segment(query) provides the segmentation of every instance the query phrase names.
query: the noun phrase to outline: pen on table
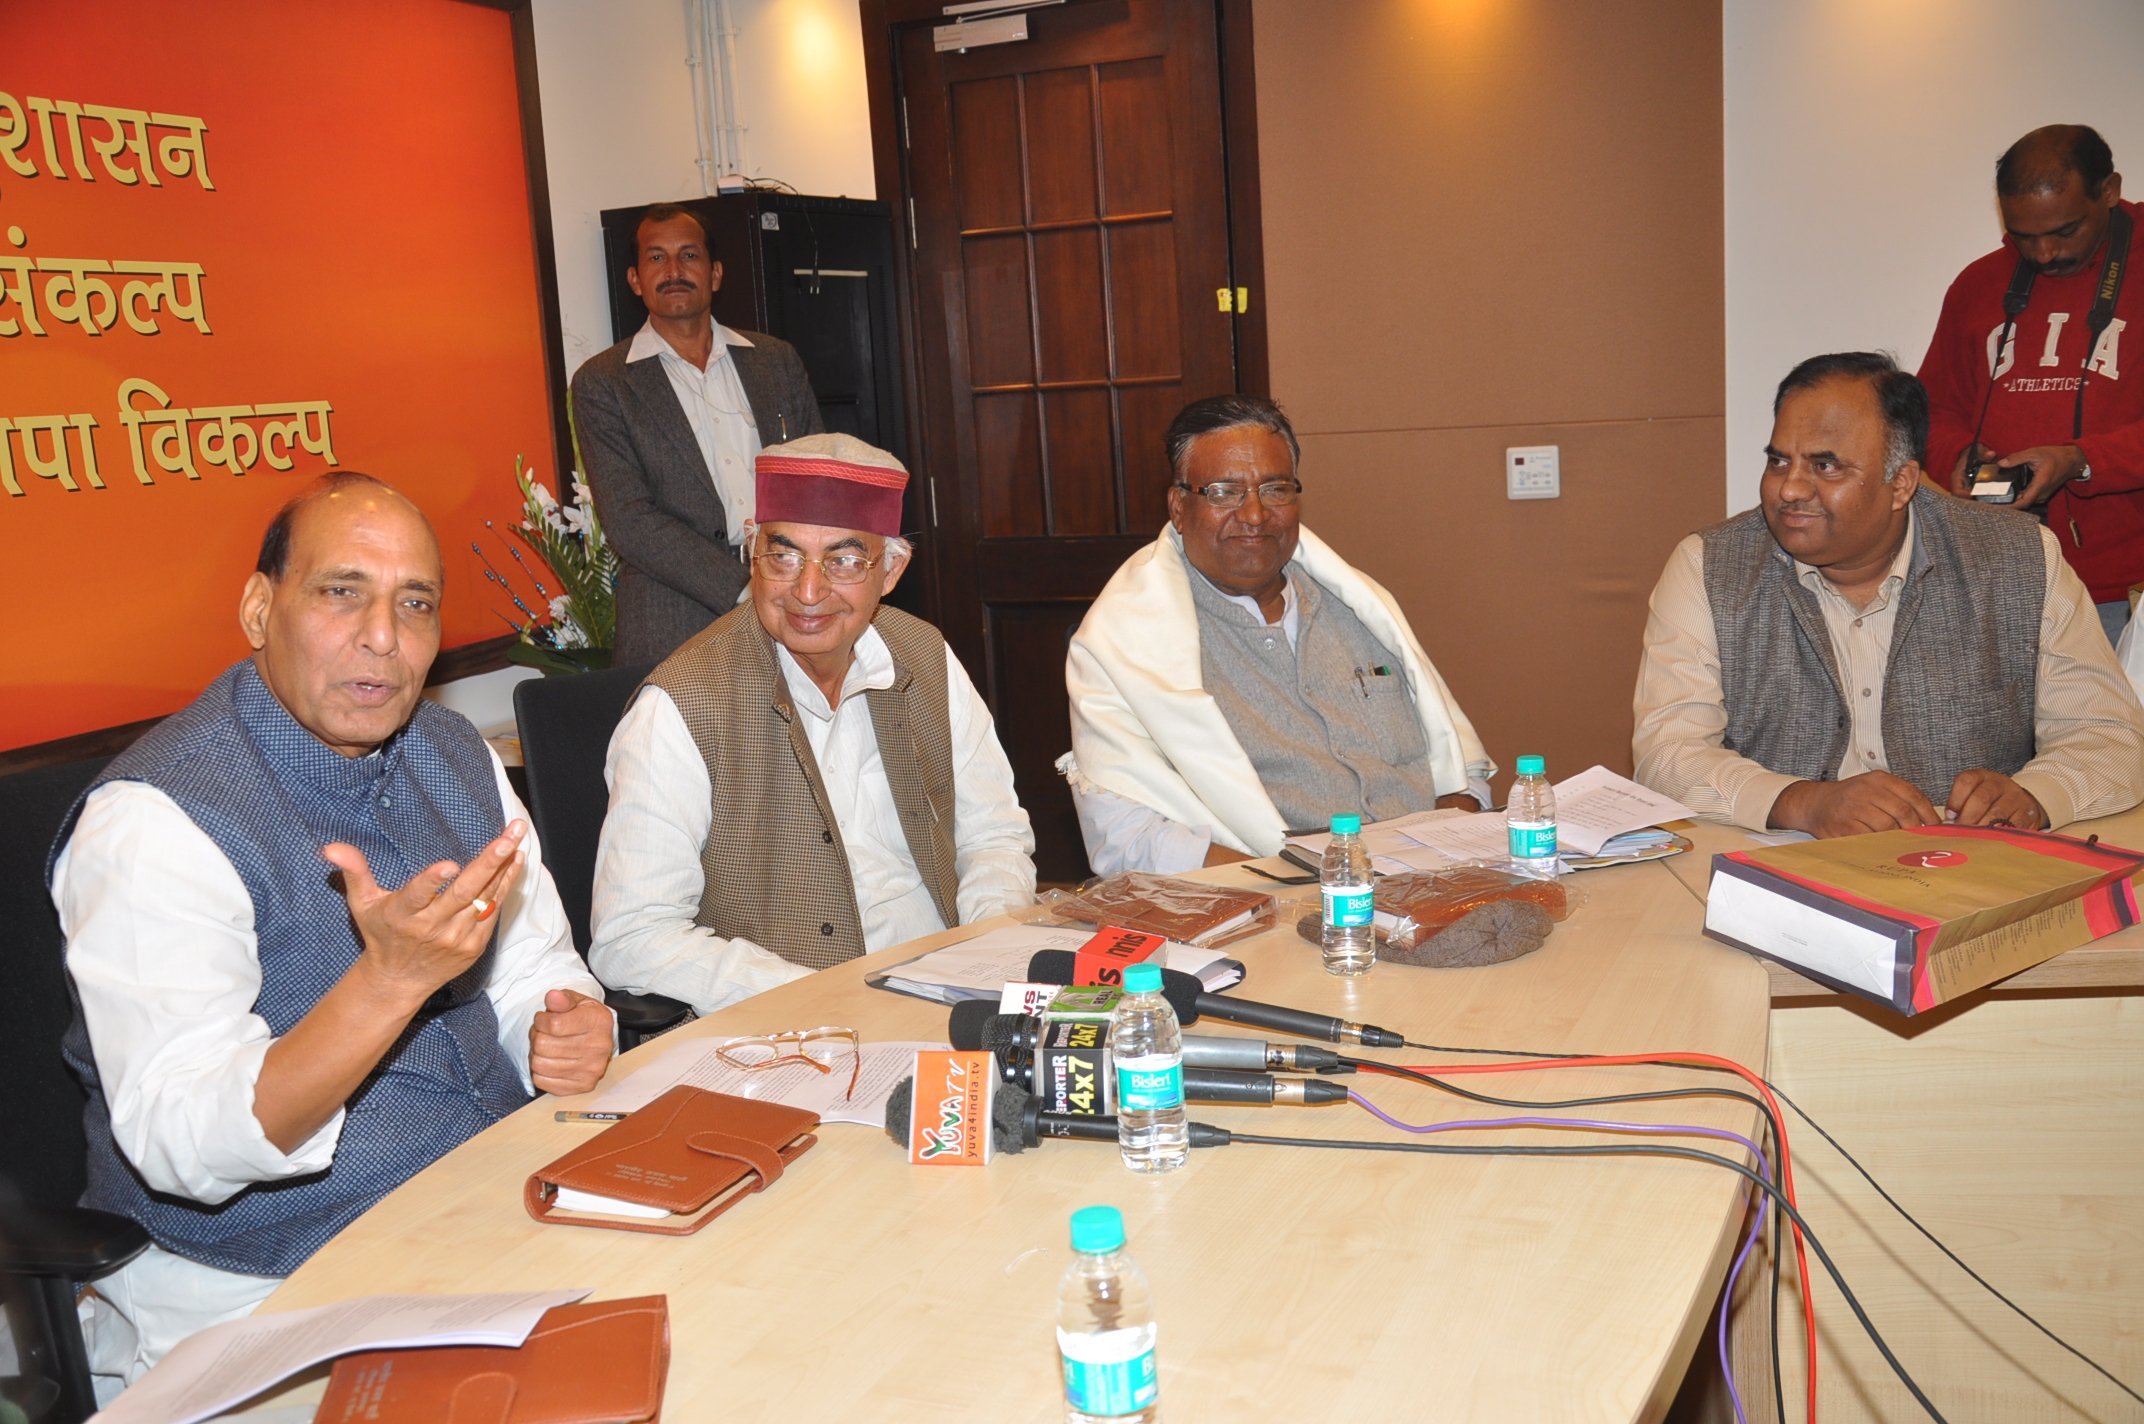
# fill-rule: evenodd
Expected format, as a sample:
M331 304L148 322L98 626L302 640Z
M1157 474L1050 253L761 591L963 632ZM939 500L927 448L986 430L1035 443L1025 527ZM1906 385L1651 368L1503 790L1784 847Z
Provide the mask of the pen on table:
M1362 696L1367 699L1369 695L1367 683L1365 677L1365 671L1359 667L1353 672Z
M629 1116L630 1112L602 1112L559 1110L554 1113L554 1120L561 1123L574 1122L614 1122L623 1120Z

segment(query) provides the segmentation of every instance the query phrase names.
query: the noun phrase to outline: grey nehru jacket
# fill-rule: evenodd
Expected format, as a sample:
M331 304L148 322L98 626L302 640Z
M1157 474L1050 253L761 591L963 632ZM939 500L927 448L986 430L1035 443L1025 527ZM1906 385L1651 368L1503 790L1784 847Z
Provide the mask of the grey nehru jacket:
M1285 825L1294 830L1324 829L1334 813L1359 812L1371 819L1384 819L1432 807L1437 798L1424 730L1395 655L1378 642L1345 603L1293 567L1287 573L1298 600L1299 632L1293 649L1281 624L1270 624L1221 592L1193 568L1189 581L1198 618L1202 682L1246 752Z
M1881 703L1883 748L1891 770L1941 807L1960 772L1986 767L2012 776L2035 755L2039 629L2047 592L2038 525L2015 513L1944 496L1924 487L1912 497L1915 543L1895 616ZM1800 583L1792 558L1779 548L1757 509L1702 530L1704 583L1718 638L1723 700L1728 720L1722 745L1775 771L1808 780L1834 780L1848 747L1850 719L1832 642L1816 595Z

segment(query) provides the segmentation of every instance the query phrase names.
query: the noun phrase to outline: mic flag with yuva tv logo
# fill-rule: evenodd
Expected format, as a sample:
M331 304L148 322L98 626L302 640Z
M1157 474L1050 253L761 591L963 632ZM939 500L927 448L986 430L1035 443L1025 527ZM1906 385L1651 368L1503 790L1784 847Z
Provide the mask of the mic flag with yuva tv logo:
M913 1104L908 1145L912 1165L987 1165L992 1155L992 1110L998 1076L991 1051L919 1050L916 1055Z
M2144 854L2052 833L1982 827L1942 826L1882 832L1720 854L1713 861L1705 925L1706 935L1794 968L1826 983L1913 1015L2138 922Z

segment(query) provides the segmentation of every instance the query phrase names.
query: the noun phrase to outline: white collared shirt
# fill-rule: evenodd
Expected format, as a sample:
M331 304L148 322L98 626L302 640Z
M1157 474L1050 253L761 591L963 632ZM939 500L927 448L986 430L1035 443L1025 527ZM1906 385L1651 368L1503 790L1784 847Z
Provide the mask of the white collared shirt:
M640 690L613 736L605 769L612 796L601 835L592 896L590 963L608 985L678 998L703 1014L810 973L746 938L725 938L694 923L705 886L701 854L712 824L711 786L706 765L674 701L660 687ZM778 662L815 759L847 853L866 949L875 951L946 928L908 847L883 767L866 690L892 686L895 670L890 650L875 627L859 638L838 704L832 705L786 649L776 646ZM987 709L951 650L947 651L948 713L955 791L956 913L965 924L1029 903L1034 899L1033 835Z
M740 546L755 509L754 465L762 447L755 418L728 347L753 345L738 333L711 320L713 344L705 370L679 354L656 329L651 318L635 335L625 357L628 364L650 358L658 358L692 430L724 512L727 537L733 547Z

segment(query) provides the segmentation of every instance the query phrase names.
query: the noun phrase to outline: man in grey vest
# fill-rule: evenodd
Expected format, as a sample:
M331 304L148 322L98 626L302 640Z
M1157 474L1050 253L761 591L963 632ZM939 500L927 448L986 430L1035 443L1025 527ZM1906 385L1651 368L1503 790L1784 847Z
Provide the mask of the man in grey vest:
M1939 823L2043 828L2123 811L2144 799L2144 713L2114 660L2088 594L2046 530L2023 515L1944 496L1920 484L1930 405L1921 383L1882 354L1843 353L1804 360L1779 384L1758 507L1686 538L1674 552L1654 592L1635 698L1637 779L1707 816L1754 829L1797 829L1822 837Z
M986 706L934 627L879 602L906 569L911 549L898 535L906 470L890 455L844 434L799 439L759 454L749 603L716 620L657 667L620 720L605 767L611 794L593 881L591 965L606 984L678 998L703 1013L862 954L1032 902L1034 840Z
M1066 662L1073 752L1057 764L1071 784L1090 861L1098 872L1177 871L1278 852L1288 831L1324 829L1335 812L1359 812L1378 820L1439 806L1475 810L1487 804L1493 764L1390 594L1302 527L1296 436L1277 404L1258 396L1230 395L1196 401L1179 413L1164 438L1174 478L1169 494L1170 525L1114 574L1072 638Z
M573 949L564 911L498 761L467 720L419 697L440 639L441 559L431 529L414 505L370 476L340 472L296 497L271 524L240 604L240 627L254 651L110 764L60 831L50 875L78 1008L63 1047L87 1087L88 1185L83 1204L138 1219L155 1245L95 1288L87 1313L93 1371L131 1380L192 1331L247 1312L343 1226L432 1161L542 1091L570 1094L594 1088L614 1047L611 1015Z
M572 379L573 406L581 454L596 506L622 565L618 590L616 660L622 665L653 663L734 605L747 579L741 557L745 526L752 518L753 460L761 447L824 430L822 415L801 360L791 345L764 333L735 331L714 322L710 310L723 276L698 218L674 204L650 207L636 229L636 259L627 279L650 313L641 331L587 361Z

